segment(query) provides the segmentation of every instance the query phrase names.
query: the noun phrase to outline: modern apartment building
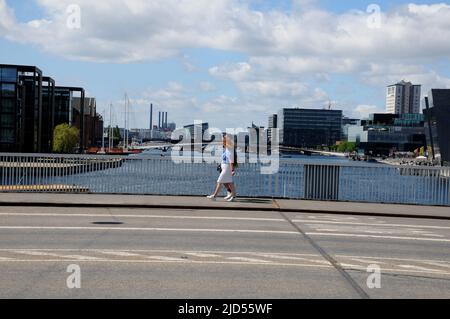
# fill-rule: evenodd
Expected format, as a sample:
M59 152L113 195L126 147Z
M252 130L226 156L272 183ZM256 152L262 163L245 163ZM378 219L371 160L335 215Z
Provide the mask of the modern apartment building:
M402 81L398 83L387 87L386 102L386 107L387 113L394 114L416 114L421 113L420 103L421 101L421 85L414 85L410 82Z

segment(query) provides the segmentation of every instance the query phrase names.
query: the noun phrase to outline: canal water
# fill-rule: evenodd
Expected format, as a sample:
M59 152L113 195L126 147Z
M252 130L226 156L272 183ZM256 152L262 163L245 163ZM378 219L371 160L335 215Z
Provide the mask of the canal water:
M321 183L332 183L337 178L338 198L316 198L331 200L436 205L450 205L449 198L449 177L405 175L399 168L386 165L356 162L352 162L346 158L298 155L281 159L279 171L275 174L269 175L261 174L261 164L244 164L239 166L237 175L235 179L239 195L247 197L265 197L299 199L307 198L305 192L305 184L311 181L305 181L305 169L306 165L333 164L341 166L338 176L332 176L322 177ZM177 164L170 160L170 154L165 155L158 152L153 152L130 157L125 160L121 167L78 175L51 178L45 183L83 186L88 188L90 192L97 193L128 194L205 196L212 193L218 177L217 164Z

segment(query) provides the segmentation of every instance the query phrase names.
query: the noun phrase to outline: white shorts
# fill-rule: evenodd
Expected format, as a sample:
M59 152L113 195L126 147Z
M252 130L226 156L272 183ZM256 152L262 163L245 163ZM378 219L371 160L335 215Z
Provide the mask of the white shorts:
M221 165L222 171L222 173L221 173L217 182L217 183L222 184L229 184L233 183L232 168L231 170L230 164L223 164Z

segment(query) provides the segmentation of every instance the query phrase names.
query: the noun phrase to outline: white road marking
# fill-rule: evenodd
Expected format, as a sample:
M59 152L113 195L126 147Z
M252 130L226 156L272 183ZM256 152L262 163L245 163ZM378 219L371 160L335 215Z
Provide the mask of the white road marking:
M104 263L141 263L145 264L156 263L177 263L207 265L211 264L238 265L256 265L292 267L307 268L333 268L332 266L324 265L319 265L286 263L256 262L232 261L196 261L180 259L171 261L161 260L135 260L131 259L127 260L111 259L103 259L93 260L87 259L89 260L79 260L79 262ZM16 259L12 260L0 260L0 263L34 263L41 262L39 263L54 262L73 262L73 260L55 259L38 260L22 259Z
M323 220L314 221L310 220L294 219L293 222L296 223L322 224L327 224L346 225L350 225L371 226L394 227L418 228L421 229L435 229L450 230L450 227L440 226L422 226L416 225L394 224L381 224L359 223L336 221L321 221Z
M440 267L445 268L450 268L450 263L444 264L446 263L440 262L436 262L424 261L423 263L431 265Z
M139 254L126 252L120 251L99 251L100 253L108 255L123 257L142 257L144 256Z
M0 263L23 262L73 262L73 258L80 262L133 263L174 263L197 264L258 265L296 267L309 267L332 268L331 264L325 260L319 260L320 256L312 254L273 253L255 252L209 252L201 251L157 250L134 250L68 249L0 249L0 252L23 254L37 257L33 260L20 258L0 257ZM382 257L351 256L335 255L337 260L344 258L340 264L344 268L366 271L365 264L384 264L382 269L383 273L413 273L437 275L450 275L448 271L422 266L427 263L438 268L450 268L450 262L446 261L428 260L409 259ZM209 258L218 260L205 260L185 259L162 254L166 254L189 255L201 258ZM126 258L108 259L83 255L88 253L98 253ZM269 259L278 259L292 260L294 263L284 263ZM38 257L49 257L43 260ZM385 264L389 260L394 263ZM296 259L301 263L295 264ZM353 262L362 263L358 265ZM376 261L380 259L384 261Z
M413 231L409 229L394 229L396 230L388 229L384 229L380 226L378 229L374 227L373 229L368 227L357 227L343 226L340 228L324 228L323 229L324 225L306 225L311 228L312 228L317 232L332 232L330 233L337 232L355 232L377 235L396 235L394 234L400 235L404 234L409 235L416 235L414 236L420 235L428 237L444 238L445 236L428 232L424 230L415 230Z
M58 257L63 258L67 258L79 260L84 260L82 261L89 260L97 260L102 258L100 258L87 256L77 255L66 255L62 256L58 256Z
M240 257L228 257L225 259L230 260L243 261L253 263L270 263L270 261L259 259L254 258Z
M36 256L48 256L60 258L66 258L78 260L88 260L86 259L93 260L97 260L100 258L86 256L80 255L61 255L53 253L46 252L32 251L24 250L20 250L18 251L14 251L14 253L27 255Z
M0 257L0 262L3 261L12 261L15 259L4 257Z
M311 232L305 233L310 236L341 237L351 237L362 238L383 239L392 239L401 240L422 241L444 242L450 242L450 239L425 238L411 237L389 236L366 235L364 234L357 234L335 233L329 233Z
M422 271L427 272L439 272L439 270L436 270L424 267L413 265L398 265L398 267L403 268L409 269Z
M244 229L240 230L234 229L200 229L178 228L143 228L121 227L65 227L47 226L49 227L41 226L0 226L0 229L7 230L100 230L123 231L157 231L180 232L214 232L237 233L250 233L273 234L300 235L297 231L280 231L258 230L248 230Z
M102 251L114 252L118 251L125 252L146 253L150 254L155 253L175 253L180 254L195 253L214 254L243 255L241 254L248 255L269 254L276 255L302 256L321 257L321 256L317 254L303 254L284 252L279 253L265 252L260 252L252 251L254 252L242 251L192 251L170 250L153 250L131 249L122 249L118 250L112 249L81 249L83 250L75 249L62 248L48 249L44 249L40 248L38 249L25 249L28 251L38 251L53 252L71 252L75 251L80 252L104 252ZM24 249L10 249L0 249L0 252L12 252Z
M157 251L144 251L140 250L137 252L146 252L149 254L137 254L136 251L131 252L127 250L76 250L70 249L48 250L41 249L31 250L22 250L2 249L0 252L5 252L19 254L23 254L40 257L50 257L45 259L57 260L61 261L65 258L76 258L80 261L115 261L119 259L108 259L89 256L73 255L67 255L75 252L80 253L101 254L122 257L130 257L125 259L131 262L140 261L135 258L129 259L132 257L139 257L143 260L153 260L167 262L182 262L186 261L199 262L220 262L225 261L234 264L242 262L255 264L287 264L272 260L267 260L259 258L261 254L255 252L251 253L225 252L221 254L216 254L201 252L194 252L164 251L168 255L163 255L154 253ZM310 255L309 258L315 258L314 261L305 257L296 259L301 261L300 265L311 264L323 264L331 266L328 262L317 261L318 255ZM170 255L188 255L200 258L208 258L211 260L205 260L185 259L181 257L176 257ZM273 257L279 257L281 256L277 254L266 253L262 255L267 255ZM17 261L24 259L12 258L8 258L8 261ZM282 255L281 257L290 257ZM0 261L7 261L5 259ZM296 265L294 262L292 265Z
M434 262L445 263L449 263L450 261L432 260L412 259L398 258L392 257L388 257L376 256L378 257L370 256L357 256L341 255L337 255L334 257L339 258L357 258L372 259L376 260L379 259L383 260L402 261L421 262Z
M331 265L328 261L320 260L312 260L307 258L301 257L288 256L284 255L265 254L258 254L256 255L261 257L268 258L278 259L291 260L299 260L322 264Z
M351 258L352 261L355 261L360 262L364 264L385 264L385 262L380 261L376 261L368 259L355 258Z
M16 251L12 251L17 254L22 254L34 256L47 256L50 254L46 252L34 251L25 251L20 250ZM54 255L53 253L52 255Z
M357 218L353 217L344 216L336 217L330 217L330 215L316 215L312 216L308 216L306 217L312 220L329 220L334 221L351 220L358 220ZM299 215L295 217L301 217L301 215Z
M163 261L176 261L178 262L183 259L179 258L176 258L163 256L146 256L146 258L158 260Z
M225 220L248 221L256 221L279 222L287 222L283 219L271 218L258 218L236 217L219 217L197 216L177 216L155 215L130 215L122 214L118 215L102 214L65 214L43 213L0 213L0 216L20 216L27 217L31 216L48 217L88 217L109 218L113 217L120 218L132 218L155 219L182 219L205 220Z
M198 253L189 252L184 254L186 255L202 258L217 258L222 257L222 256L215 254Z

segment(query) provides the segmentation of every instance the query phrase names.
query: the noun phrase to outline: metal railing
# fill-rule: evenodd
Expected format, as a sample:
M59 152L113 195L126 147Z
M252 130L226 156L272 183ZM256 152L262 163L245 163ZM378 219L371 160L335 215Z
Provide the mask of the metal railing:
M167 157L78 155L0 154L0 192L44 192L156 195L205 195L211 193L218 176L216 164L201 163L177 164ZM238 195L248 197L266 197L277 198L390 203L450 206L450 167L429 167L395 166L338 161L293 160L280 160L280 170L274 175L261 175L261 164L240 164L236 180Z

